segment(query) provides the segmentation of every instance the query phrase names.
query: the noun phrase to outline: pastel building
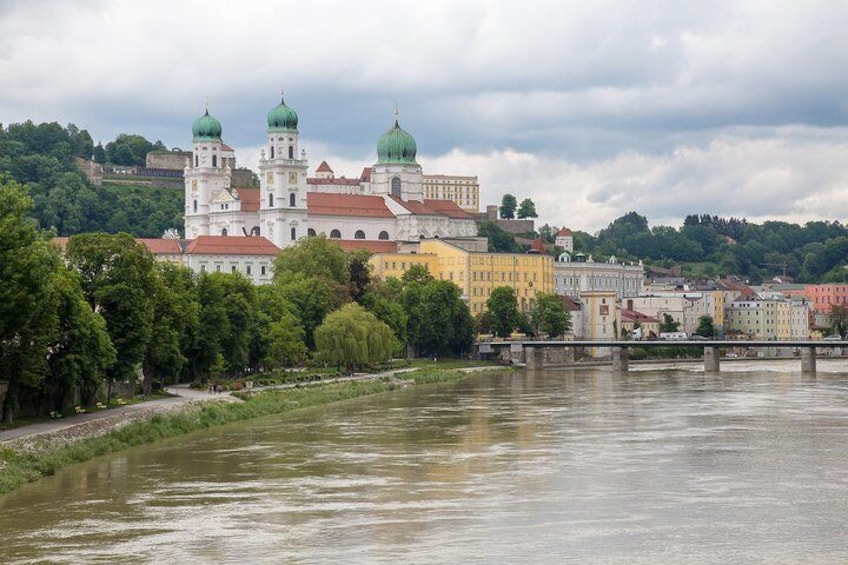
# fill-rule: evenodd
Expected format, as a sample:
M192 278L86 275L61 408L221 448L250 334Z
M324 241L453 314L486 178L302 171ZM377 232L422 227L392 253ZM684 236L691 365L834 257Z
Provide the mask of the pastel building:
M619 262L614 256L603 262L595 262L591 256L587 257L581 253L572 255L565 251L557 259L554 265L555 288L557 294L578 298L586 291L613 291L619 299L635 297L640 294L644 278L644 268L641 263L637 264ZM557 240L562 241L558 235Z
M792 333L792 308L789 301L778 299L750 297L750 298L741 297L726 306L726 333L729 338L735 336L743 339L762 340L790 340Z
M414 264L426 266L433 277L442 280L449 280L458 286L473 315L486 311L486 303L493 289L502 286L508 286L514 289L521 311L528 311L533 307L537 293L553 293L553 258L547 255L530 253L520 254L472 251L449 242L437 239L421 240L415 251L374 254L369 261L373 268L373 275L386 279L390 277L399 278Z

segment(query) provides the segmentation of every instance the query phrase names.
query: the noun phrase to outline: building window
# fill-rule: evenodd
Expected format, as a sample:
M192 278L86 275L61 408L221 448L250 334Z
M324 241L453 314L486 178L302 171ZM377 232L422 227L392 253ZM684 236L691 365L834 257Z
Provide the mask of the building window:
M216 272L221 272L221 265L216 265Z
M308 237L315 237L316 235L315 229L309 228L307 232Z
M364 231L361 230L357 230L354 235L355 239L365 239L365 235Z
M217 155L213 155L212 158L212 166L215 168L217 168Z
M275 158L275 149L273 145L270 148L270 158L273 159Z
M294 149L293 146L289 146L288 149L289 159L293 159L294 158L294 154L293 153Z
M389 238L389 234L385 231L381 231L378 236L378 239L381 240L388 240Z
M294 193L291 193L289 199L290 207L295 207L296 205L296 197Z
M226 228L223 228L221 232L222 237L223 236L227 236L228 234L228 232Z
M199 156L197 155L195 155L195 167L198 167L199 165Z
M260 268L260 272L263 277L266 273L266 266L262 265Z
M341 239L341 234L339 230L337 229L333 229L330 233L330 238L339 239Z
M292 227L290 233L290 237L292 241L295 241L297 239L296 232L296 228Z
M237 272L237 268L236 265L232 265L231 267L231 271L232 273L236 273Z
M274 196L273 194L269 194L269 207L273 207L274 205Z
M193 212L196 213L197 213L198 209L198 204L196 198L193 202Z
M252 269L250 265L247 265L246 268L246 273L247 275L251 275L252 273Z
M393 177L391 181L391 196L401 197L401 181L399 177Z

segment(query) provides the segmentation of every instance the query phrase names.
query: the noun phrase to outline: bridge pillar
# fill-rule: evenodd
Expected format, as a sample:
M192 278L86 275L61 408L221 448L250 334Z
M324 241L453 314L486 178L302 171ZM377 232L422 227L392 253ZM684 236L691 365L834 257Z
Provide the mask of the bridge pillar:
M613 373L620 374L626 374L629 369L629 349L626 347L612 347L612 367Z
M544 348L528 347L525 348L525 367L527 371L536 371L544 369Z
M801 363L801 370L802 374L816 374L816 354L815 347L802 347L800 351Z
M720 355L718 347L704 346L704 369L705 373L716 373L720 371Z

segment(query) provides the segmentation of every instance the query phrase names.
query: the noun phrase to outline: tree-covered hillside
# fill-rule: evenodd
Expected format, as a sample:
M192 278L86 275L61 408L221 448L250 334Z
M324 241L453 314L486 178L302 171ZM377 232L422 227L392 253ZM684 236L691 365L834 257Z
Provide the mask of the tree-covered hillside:
M179 191L149 187L105 184L99 187L92 186L74 164L76 157L91 158L96 149L89 133L71 124L65 127L55 123L36 124L29 121L0 128L0 172L6 173L19 183L27 186L34 205L33 215L42 228L54 230L57 235L66 236L84 232L103 231L114 233L123 231L139 237L160 237L167 228L183 230L183 195ZM138 135L121 135L106 147L121 147L133 141L133 149L141 152L133 158L142 162L147 151L162 146L161 142L149 143Z

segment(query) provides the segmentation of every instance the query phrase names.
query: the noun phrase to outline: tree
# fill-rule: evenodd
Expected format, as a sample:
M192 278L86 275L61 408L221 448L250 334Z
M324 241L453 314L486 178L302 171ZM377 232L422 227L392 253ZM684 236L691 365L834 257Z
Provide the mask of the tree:
M508 337L518 325L519 321L519 315L517 299L513 288L506 286L494 288L486 303L487 311L491 313L492 325L495 334L500 337Z
M480 222L477 235L488 238L488 252L497 252L518 253L524 250L515 240L514 236L506 232L493 222Z
M520 219L533 218L537 218L539 214L537 214L534 202L531 199L527 198L521 201L521 203L516 216Z
M833 334L839 336L844 339L848 338L848 305L844 303L832 304L829 314L829 320Z
M22 386L37 381L41 373L35 366L45 360L47 352L48 330L55 323L48 318L56 314L51 311L51 302L54 296L51 279L59 264L58 253L50 244L45 236L26 215L32 208L32 202L27 195L26 190L7 176L0 176L0 363L0 373L6 373L8 383L3 405L3 422L13 422L18 403L18 395Z
M473 322L467 305L462 299L460 290L453 282L429 279L425 282L412 281L404 286L402 296L403 307L408 320L407 327L408 342L415 348L416 354L455 355L462 354L473 341Z
M290 366L303 361L307 354L307 348L304 341L305 331L301 322L295 313L297 309L292 303L287 300L280 287L273 285L265 285L257 288L258 302L257 322L259 327L257 333L258 341L253 356L257 357L263 367Z
M570 328L571 324L570 315L561 298L556 294L539 293L536 298L531 314L532 324L536 333L544 333L550 338L554 338L561 335Z
M516 210L518 205L516 197L507 193L502 197L502 201L499 210L500 219L514 219Z
M699 317L699 323L698 327L693 334L709 338L715 338L715 330L713 318L708 315Z
M393 339L389 327L359 305L353 302L329 314L321 325L315 330L316 350L317 357L327 362L345 366L347 372L352 373L357 365L385 362L391 357Z
M667 313L663 313L663 320L659 327L660 332L665 333L671 333L679 331L680 322L674 320L672 316Z
M350 283L350 256L337 244L322 234L318 236L300 239L295 245L286 248L279 253L274 262L274 281L283 282L290 274L299 273L309 277L321 277L333 281L342 286L347 290Z
M83 291L92 309L102 315L105 320L109 335L117 355L117 362L108 370L109 384L107 399L111 399L112 382L117 381L135 381L153 331L154 313L154 259L148 250L131 236L125 233L114 235L93 233L74 236L69 239L67 254L70 265L80 273Z

